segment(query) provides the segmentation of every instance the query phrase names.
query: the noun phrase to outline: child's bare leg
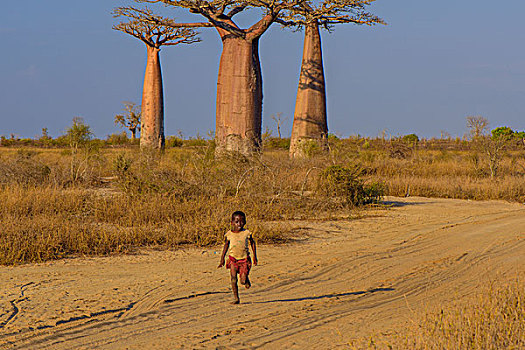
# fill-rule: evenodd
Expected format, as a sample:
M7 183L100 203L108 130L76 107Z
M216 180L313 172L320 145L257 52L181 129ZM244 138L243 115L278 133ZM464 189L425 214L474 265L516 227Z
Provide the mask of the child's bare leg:
M246 289L249 289L251 287L251 283L247 274L240 274L240 283L245 286Z
M234 265L232 264L230 268L231 278L232 291L234 296L234 299L233 304L239 304L240 302L238 291L237 278L237 271Z

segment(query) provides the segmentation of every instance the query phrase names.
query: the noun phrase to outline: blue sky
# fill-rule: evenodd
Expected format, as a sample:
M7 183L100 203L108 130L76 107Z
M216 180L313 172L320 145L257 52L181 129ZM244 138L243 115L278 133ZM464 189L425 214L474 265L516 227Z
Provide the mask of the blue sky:
M375 137L384 130L393 136L415 133L421 137L439 137L442 131L458 137L466 133L466 115L481 115L488 119L492 128L505 125L517 130L525 130L525 25L521 17L525 10L525 0L509 0L499 3L483 0L428 1L416 0L378 0L370 10L388 22L387 26L366 27L340 24L333 33L322 32L324 62L327 87L329 132L343 136L358 134ZM131 3L127 1L5 0L0 13L0 36L2 44L0 59L0 135L16 134L21 137L36 137L45 126L54 137L62 134L75 116L82 116L99 138L121 130L113 124L113 116L122 111L124 100L140 103L145 60L145 44L130 36L113 30L112 8ZM164 86L166 135L175 135L180 131L186 136L205 135L214 128L216 82L221 43L213 29L202 29L201 44L167 47L161 51ZM261 39L260 52L264 86L263 125L276 130L270 115L281 112L285 120L283 134L290 135L302 50L302 33L282 29L275 24ZM152 5L151 8L182 21L201 21L200 16ZM249 24L257 13L240 19Z

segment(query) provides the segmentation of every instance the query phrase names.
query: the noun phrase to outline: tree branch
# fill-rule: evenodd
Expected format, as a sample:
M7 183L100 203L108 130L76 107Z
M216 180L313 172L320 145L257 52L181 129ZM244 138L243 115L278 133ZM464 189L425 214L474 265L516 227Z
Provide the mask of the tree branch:
M113 29L118 30L136 37L143 41L146 45L157 48L163 45L174 45L182 43L189 44L199 42L198 33L187 27L183 26L178 26L174 20L165 18L154 14L148 9L139 9L132 7L120 7L113 10L114 17L119 17L123 16L132 19L127 22L122 22L113 26Z

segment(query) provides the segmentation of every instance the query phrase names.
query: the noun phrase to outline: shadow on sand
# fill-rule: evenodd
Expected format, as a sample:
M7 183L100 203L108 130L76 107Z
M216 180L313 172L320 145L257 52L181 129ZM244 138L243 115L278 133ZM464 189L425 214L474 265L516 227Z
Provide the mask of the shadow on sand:
M334 298L342 297L347 296L370 294L381 292L394 291L394 288L377 288L364 291L360 291L343 293L333 294L328 294L319 296L303 297L299 298L281 299L272 300L257 302L253 302L253 304L275 303L276 302L287 302L304 301Z
M391 201L383 201L379 203L387 207L402 207L406 206L417 205L432 204L432 202L409 202Z
M202 296L218 294L228 294L232 292L224 291L212 291L210 292L197 293L181 297L170 299L168 299L164 300L164 303L172 303L177 301L189 299Z

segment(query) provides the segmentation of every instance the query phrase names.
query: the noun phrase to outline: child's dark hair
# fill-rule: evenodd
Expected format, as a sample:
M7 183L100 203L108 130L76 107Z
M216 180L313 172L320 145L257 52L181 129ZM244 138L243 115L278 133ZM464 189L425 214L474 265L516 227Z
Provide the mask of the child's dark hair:
M246 216L244 212L240 211L235 211L232 215L231 220L233 221L235 217L235 216L239 216L243 218L246 223Z

